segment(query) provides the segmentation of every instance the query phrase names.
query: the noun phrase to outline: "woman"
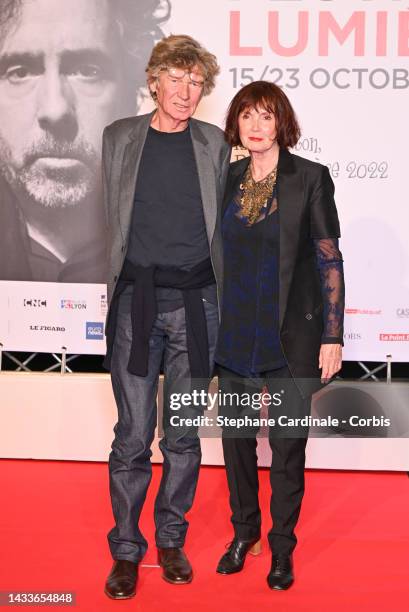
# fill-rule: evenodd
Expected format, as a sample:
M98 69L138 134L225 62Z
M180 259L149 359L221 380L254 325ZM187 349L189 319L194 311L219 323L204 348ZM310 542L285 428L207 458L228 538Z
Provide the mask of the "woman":
M224 258L224 280L222 316L215 361L219 367L219 386L223 400L219 409L225 417L246 415L254 418L255 401L249 409L242 400L245 396L260 400L260 390L267 387L270 396L269 417L300 418L310 415L311 394L340 369L342 360L344 291L342 257L338 248L339 222L333 197L334 187L327 167L289 153L300 137L299 125L288 98L280 88L266 80L248 84L237 93L230 105L226 122L226 140L233 146L242 145L251 156L231 164L224 201L222 223ZM272 565L267 580L271 589L288 589L293 582L292 553L297 541L294 533L304 491L305 448L309 427L274 427L269 428L269 440L273 453L270 477L272 488L271 510L273 525L268 537L272 553ZM234 538L218 564L217 573L228 574L242 570L247 552L258 553L261 521L258 499L256 420L242 429L230 428L226 419L223 431L223 448L229 488ZM239 398L238 405L233 405L233 397Z

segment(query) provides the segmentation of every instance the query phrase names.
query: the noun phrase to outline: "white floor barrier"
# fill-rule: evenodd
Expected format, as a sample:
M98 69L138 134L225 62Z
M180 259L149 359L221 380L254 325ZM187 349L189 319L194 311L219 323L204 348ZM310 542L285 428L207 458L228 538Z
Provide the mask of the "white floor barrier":
M0 457L86 461L107 461L113 436L113 427L116 421L116 408L111 388L109 374L74 374L1 372L0 377ZM307 467L325 469L364 470L390 470L409 471L409 438L344 438L335 436L325 438L310 438L307 448ZM409 384L403 383L382 384L369 382L359 384L366 389L382 390L390 400L391 410L404 406L409 412ZM203 464L212 465L223 465L220 438L203 438L202 442ZM262 466L268 465L271 457L267 439L261 439L259 443L259 461ZM162 462L156 436L153 446L153 462Z

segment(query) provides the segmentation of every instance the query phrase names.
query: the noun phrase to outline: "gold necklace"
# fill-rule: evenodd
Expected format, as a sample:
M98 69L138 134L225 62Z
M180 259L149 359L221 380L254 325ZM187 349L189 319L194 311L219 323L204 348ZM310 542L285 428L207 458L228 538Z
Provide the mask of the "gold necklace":
M251 170L251 164L248 165L243 181L240 185L242 195L240 199L241 211L243 215L248 219L248 225L252 225L258 218L261 210L271 196L277 179L277 166L263 179L260 181L254 181Z

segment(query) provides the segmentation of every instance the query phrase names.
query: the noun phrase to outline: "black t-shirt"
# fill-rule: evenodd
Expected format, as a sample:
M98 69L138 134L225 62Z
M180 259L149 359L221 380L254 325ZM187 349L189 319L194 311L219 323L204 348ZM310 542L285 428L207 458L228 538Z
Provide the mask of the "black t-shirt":
M127 258L136 265L148 266L152 265L173 266L187 271L210 255L202 204L200 186L195 157L189 128L181 132L162 132L149 127L141 159L136 186ZM176 309L184 304L180 291L175 289L157 288L156 292L159 312ZM216 299L215 285L202 290L203 297L214 303Z

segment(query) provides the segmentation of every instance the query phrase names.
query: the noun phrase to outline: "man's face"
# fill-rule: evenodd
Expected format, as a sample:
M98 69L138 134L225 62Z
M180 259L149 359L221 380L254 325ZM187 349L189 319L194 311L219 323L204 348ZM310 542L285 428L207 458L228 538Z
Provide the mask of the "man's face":
M64 2L52 0L24 0L21 15L0 44L0 171L16 195L46 207L74 206L82 202L98 186L102 128L117 116L117 102L120 98L118 70L114 70L113 59L118 51L118 43L110 17L108 0L71 0Z
M159 76L151 85L151 91L156 92L156 100L159 111L175 121L186 121L193 115L199 103L202 96L204 78L199 70L195 65L190 72L179 68L172 68L162 71Z

